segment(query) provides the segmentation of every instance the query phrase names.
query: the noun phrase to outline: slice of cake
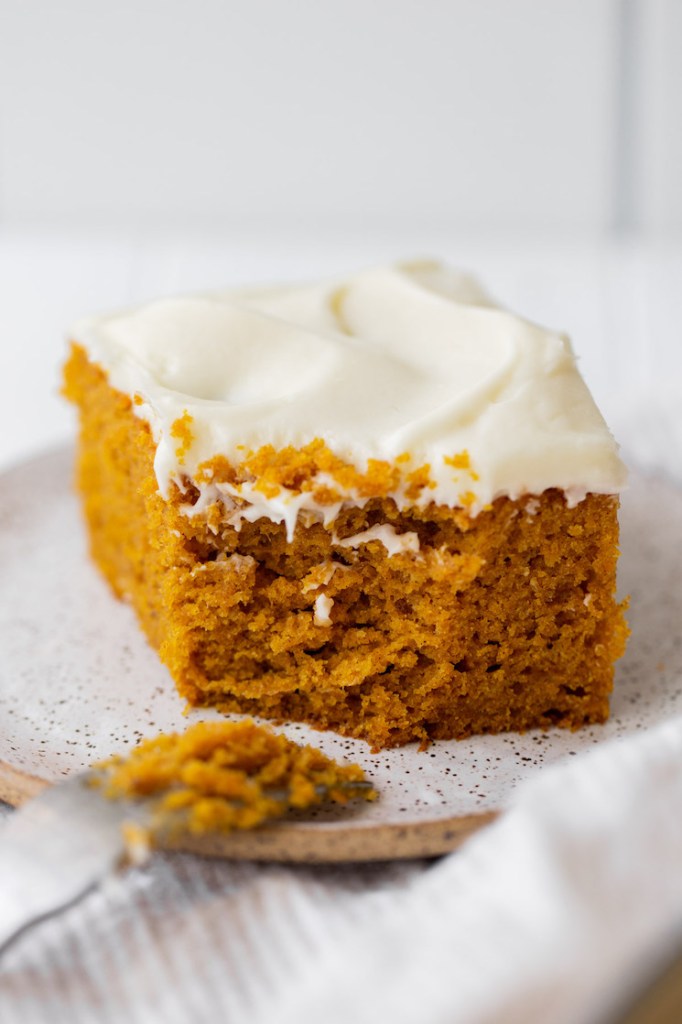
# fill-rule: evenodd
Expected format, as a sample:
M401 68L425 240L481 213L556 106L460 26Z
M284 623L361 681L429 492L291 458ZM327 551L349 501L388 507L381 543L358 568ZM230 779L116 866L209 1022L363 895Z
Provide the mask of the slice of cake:
M299 720L367 739L374 747L558 724L572 728L607 719L614 661L623 651L627 630L615 594L618 495L626 476L614 442L578 372L569 342L494 305L470 279L428 262L376 269L319 285L238 291L161 300L124 313L88 319L74 327L65 391L81 410L78 474L94 558L117 595L132 602L146 633L187 700L276 719Z

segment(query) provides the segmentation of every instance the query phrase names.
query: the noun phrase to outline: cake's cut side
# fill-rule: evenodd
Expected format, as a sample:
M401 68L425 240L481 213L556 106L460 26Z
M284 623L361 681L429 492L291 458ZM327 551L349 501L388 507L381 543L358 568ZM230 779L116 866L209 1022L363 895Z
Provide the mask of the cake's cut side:
M388 491L355 503L339 503L330 522L299 513L293 530L267 516L242 517L236 525L229 506L207 499L195 480L179 478L161 495L155 463L158 447L148 423L135 412L134 397L112 387L105 372L76 345L66 369L66 393L80 407L81 427L78 478L88 523L93 557L117 594L132 602L148 635L188 701L278 719L299 720L367 740L375 749L407 742L554 725L574 728L607 718L614 662L623 652L627 630L615 595L618 497L590 493L573 504L559 487L515 498L498 497L476 514L441 503L398 501ZM226 459L212 466L213 482L229 484L232 465ZM179 454L191 441L191 423L179 424L175 436Z

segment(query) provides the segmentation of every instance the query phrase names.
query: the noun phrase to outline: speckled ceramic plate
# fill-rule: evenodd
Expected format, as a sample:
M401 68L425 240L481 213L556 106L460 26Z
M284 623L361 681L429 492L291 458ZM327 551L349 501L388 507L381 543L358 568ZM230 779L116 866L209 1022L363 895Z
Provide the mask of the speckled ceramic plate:
M182 729L197 719L216 717L209 711L192 711L186 716L168 673L145 642L130 608L115 600L86 557L84 532L71 486L71 453L62 449L14 469L0 478L0 796L18 804L38 789L161 730ZM623 500L620 589L632 595L629 618L633 633L626 655L619 665L610 723L573 733L556 730L435 743L423 753L414 745L373 755L365 744L291 724L285 730L290 737L319 745L328 755L361 763L381 792L381 801L350 814L319 813L314 822L291 822L245 840L244 848L218 841L204 851L233 856L286 857L290 859L338 859L435 854L452 847L504 808L514 788L552 763L606 741L626 737L682 710L682 493L665 481L635 477Z

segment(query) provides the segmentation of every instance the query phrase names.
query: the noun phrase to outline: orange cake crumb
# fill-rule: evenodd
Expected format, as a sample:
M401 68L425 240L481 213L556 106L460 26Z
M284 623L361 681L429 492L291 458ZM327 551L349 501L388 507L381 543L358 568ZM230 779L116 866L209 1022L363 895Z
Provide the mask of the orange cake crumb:
M422 466L403 475L402 464L407 460L399 459L394 466L383 460L369 459L366 470L362 471L335 455L322 439L318 438L301 448L287 447L276 450L270 443L253 452L248 452L236 467L223 456L215 456L200 465L197 474L198 481L225 482L238 487L245 483L252 483L254 490L268 497L276 497L283 488L295 495L313 491L319 504L333 504L337 502L341 491L355 493L360 498L390 496L404 481L415 493L431 484L428 466ZM326 484L319 484L318 479L321 475L330 477L340 490Z
M283 815L290 809L303 810L327 802L344 804L355 797L373 801L377 795L358 765L340 765L312 746L301 746L268 728L248 720L239 722L200 722L181 733L162 734L141 742L126 758L118 757L94 766L96 772L103 772L104 792L112 799L155 798L153 821L157 827L178 825L194 834L250 829Z
M186 409L182 416L175 420L171 427L171 436L179 440L180 443L176 449L176 455L181 465L185 456L190 449L194 439L194 435L192 429L192 418Z

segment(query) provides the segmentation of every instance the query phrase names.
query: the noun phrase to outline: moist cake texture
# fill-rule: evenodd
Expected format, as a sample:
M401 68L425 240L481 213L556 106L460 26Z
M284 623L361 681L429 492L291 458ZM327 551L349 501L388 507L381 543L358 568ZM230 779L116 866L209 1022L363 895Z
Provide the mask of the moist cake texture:
M607 719L614 663L623 651L627 629L615 596L618 494L626 478L615 445L576 369L569 342L496 307L471 281L430 263L373 270L341 282L166 300L126 313L84 321L74 329L64 391L81 409L78 476L94 559L117 595L131 602L148 637L188 701L275 719L300 720L368 740L374 747L552 725L574 728Z

